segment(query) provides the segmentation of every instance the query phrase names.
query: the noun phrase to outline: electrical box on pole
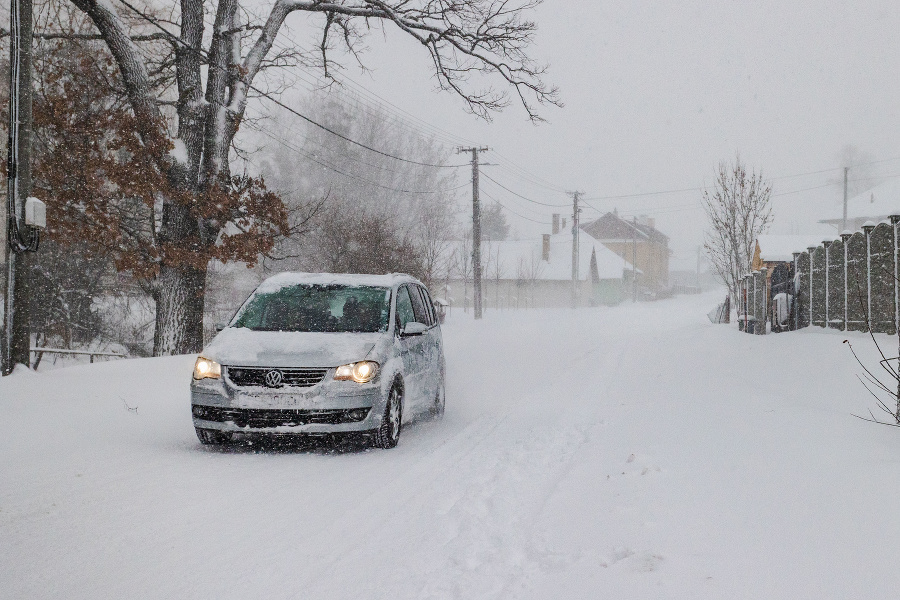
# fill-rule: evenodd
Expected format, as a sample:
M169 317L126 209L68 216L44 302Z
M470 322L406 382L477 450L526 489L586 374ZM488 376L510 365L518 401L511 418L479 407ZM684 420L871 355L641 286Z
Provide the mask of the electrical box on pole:
M27 197L25 204L25 222L26 226L41 229L46 229L46 206L44 202L34 197Z

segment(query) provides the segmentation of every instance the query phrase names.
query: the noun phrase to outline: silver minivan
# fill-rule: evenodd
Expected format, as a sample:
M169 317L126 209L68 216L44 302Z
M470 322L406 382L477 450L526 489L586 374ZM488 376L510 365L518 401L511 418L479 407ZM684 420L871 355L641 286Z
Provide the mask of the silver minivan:
M445 407L444 383L445 363L440 326L430 294L419 280L404 274L378 275L281 273L264 281L196 359L191 385L192 416L197 435L202 444L227 444L235 434L318 435L369 432L374 445L383 448L396 447L403 424L420 416L441 417Z

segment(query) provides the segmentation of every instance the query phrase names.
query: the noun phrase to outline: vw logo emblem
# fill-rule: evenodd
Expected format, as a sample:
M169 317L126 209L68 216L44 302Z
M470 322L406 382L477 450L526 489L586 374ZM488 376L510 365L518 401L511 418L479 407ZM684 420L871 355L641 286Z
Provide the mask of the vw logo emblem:
M283 377L283 373L278 370L271 370L265 373L265 382L268 387L279 387L282 385Z

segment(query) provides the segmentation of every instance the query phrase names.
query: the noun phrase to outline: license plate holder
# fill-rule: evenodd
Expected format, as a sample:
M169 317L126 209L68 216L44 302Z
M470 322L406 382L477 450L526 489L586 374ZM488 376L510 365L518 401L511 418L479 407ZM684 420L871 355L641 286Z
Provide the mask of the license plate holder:
M243 392L238 397L239 404L246 407L251 408L290 409L303 407L309 402L309 395L293 393L274 393L258 394Z

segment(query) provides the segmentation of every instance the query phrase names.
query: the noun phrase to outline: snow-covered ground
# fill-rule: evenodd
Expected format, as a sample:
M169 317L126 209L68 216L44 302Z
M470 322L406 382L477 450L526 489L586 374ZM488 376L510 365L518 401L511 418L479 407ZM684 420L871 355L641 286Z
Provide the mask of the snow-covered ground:
M900 513L894 506L900 486L900 430L855 419L874 404L854 376L859 371L839 333L818 330L762 337L739 334L734 326L711 326L705 315L722 294L600 309L489 313L479 324L455 313L444 328L448 365L448 408L444 421L409 426L395 450L338 452L317 449L258 452L250 449L210 450L196 442L190 418L188 383L193 357L118 361L36 373L19 372L0 381L0 409L5 425L0 441L0 598L366 598L692 598L868 598L896 598L900 589ZM871 342L854 333L856 348L873 357Z

